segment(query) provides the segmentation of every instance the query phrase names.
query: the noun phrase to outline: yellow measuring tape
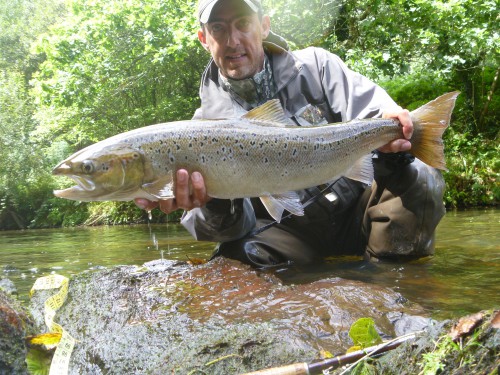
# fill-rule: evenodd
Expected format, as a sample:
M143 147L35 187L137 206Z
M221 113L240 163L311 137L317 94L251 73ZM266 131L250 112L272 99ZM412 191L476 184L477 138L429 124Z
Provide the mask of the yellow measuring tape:
M64 304L68 293L69 281L65 276L55 274L49 276L38 278L35 282L30 292L31 297L36 290L46 290L59 288L58 292L50 297L45 302L45 322L48 328L51 333L57 333L61 334L61 338L58 344L51 363L49 375L63 375L68 373L69 363L70 358L75 342L74 338L58 324L53 321L57 310Z

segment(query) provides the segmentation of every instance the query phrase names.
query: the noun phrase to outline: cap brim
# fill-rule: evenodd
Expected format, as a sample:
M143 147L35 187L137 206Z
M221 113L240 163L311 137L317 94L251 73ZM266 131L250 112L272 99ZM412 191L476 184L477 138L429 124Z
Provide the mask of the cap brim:
M215 0L210 3L204 8L199 16L199 21L203 24L205 24L209 22L210 16L214 6L218 3L219 0ZM256 13L259 11L259 7L254 3L250 0L242 0L252 11Z
M210 3L204 8L199 16L199 21L204 24L207 23L209 19L213 8L218 1L219 0L215 0Z

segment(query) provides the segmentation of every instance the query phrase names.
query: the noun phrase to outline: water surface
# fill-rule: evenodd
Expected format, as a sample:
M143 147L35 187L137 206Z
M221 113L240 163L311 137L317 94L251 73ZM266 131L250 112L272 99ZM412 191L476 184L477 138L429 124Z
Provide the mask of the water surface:
M409 263L367 263L358 258L346 257L332 259L326 264L309 269L274 270L286 283L300 283L336 276L384 285L398 291L409 300L420 303L436 318L448 318L484 309L500 307L500 236L499 232L500 210L490 209L453 212L448 212L438 227L437 233L436 256ZM197 242L178 224L150 226L146 225L15 231L0 232L0 278L9 278L15 283L21 300L26 300L28 292L36 278L54 273L70 276L85 270L121 265L142 264L148 261L161 258L186 260L194 258L210 258L214 243Z

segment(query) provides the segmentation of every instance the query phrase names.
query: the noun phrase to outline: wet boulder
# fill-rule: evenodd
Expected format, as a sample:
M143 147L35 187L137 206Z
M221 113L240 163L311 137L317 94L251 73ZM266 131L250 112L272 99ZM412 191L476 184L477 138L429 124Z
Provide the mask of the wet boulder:
M234 374L297 362L311 361L318 358L325 352L336 354L343 352L353 344L347 333L352 323L362 317L371 317L383 338L397 336L396 328L422 328L428 320L416 316L425 314L420 307L410 304L399 294L387 288L338 278L331 278L301 285L285 285L271 273L259 272L238 262L221 258L202 265L191 265L184 262L168 261L149 262L142 266L126 266L80 274L71 280L67 301L54 318L77 340L70 362L70 374L141 373L187 374L191 373ZM38 323L43 324L43 302L52 293L40 290L31 301L32 314Z
M26 311L17 300L15 296L16 290L13 283L7 279L2 279L0 282L0 374L27 374L27 369L25 359L27 350L25 344L25 337L33 333L35 330L34 322Z

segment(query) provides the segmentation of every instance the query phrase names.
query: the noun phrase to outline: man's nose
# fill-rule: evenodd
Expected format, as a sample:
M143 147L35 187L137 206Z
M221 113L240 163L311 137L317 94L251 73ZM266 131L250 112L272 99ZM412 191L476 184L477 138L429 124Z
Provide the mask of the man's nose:
M237 47L240 43L240 37L241 37L240 33L238 29L234 27L230 27L228 31L227 40L227 46L233 48Z

